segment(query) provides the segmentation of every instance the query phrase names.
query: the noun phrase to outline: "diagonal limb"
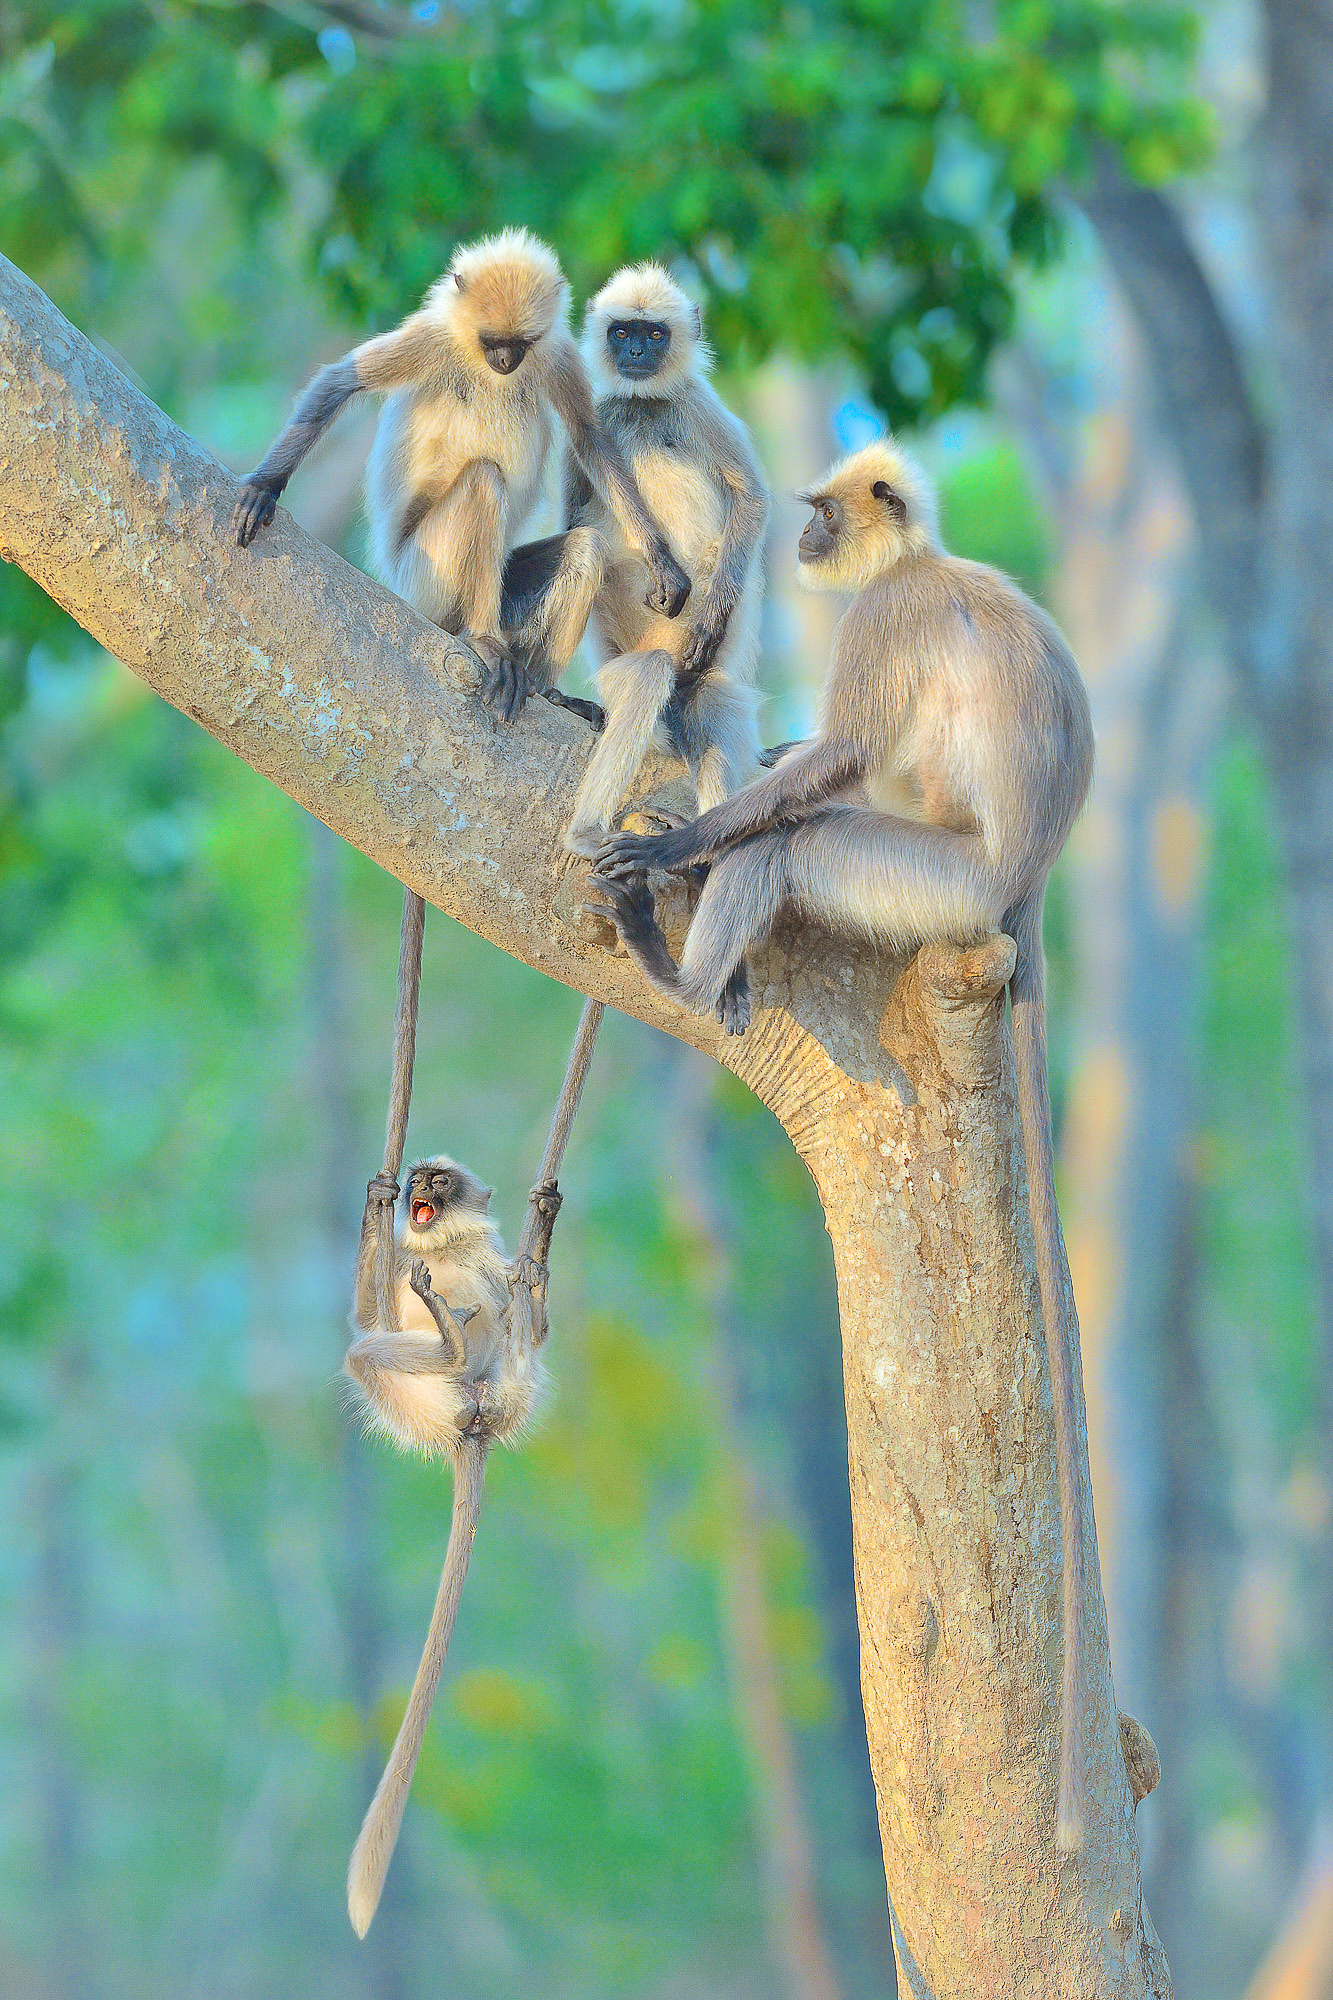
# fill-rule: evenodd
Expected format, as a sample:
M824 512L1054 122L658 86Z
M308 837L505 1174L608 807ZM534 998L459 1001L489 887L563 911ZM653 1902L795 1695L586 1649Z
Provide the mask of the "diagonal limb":
M678 873L734 844L799 818L827 802L829 796L865 775L866 757L850 745L826 742L821 738L787 758L782 764L682 829L655 836L620 833L603 840L594 860L594 873L600 882L647 872L650 868Z
M451 1353L454 1366L460 1369L466 1365L467 1353L463 1336L466 1328L479 1309L475 1306L456 1310L440 1295L433 1291L429 1269L423 1260L417 1259L412 1266L409 1278L411 1289L425 1304L436 1324L445 1347Z
M572 455L590 483L604 500L630 548L646 562L652 581L645 602L650 609L671 618L678 616L689 596L691 584L646 507L632 475L616 444L596 419L591 392L580 355L572 337L553 345L547 378L551 400L565 427Z

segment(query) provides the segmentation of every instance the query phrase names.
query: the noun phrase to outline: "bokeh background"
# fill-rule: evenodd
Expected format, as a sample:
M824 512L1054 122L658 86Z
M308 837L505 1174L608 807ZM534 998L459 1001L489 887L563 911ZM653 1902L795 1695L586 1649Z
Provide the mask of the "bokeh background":
M360 1200L382 1143L399 888L144 689L11 567L0 569L0 1978L14 2000L485 1996L890 1996L894 1986L858 1682L832 1259L811 1185L777 1126L731 1079L638 1024L610 1016L566 1167L553 1287L555 1398L538 1437L494 1467L471 1582L383 1913L358 1948L341 1905L344 1862L416 1662L448 1521L447 1477L361 1443L337 1385ZM1041 0L977 6L886 0L459 1L87 0L51 7L0 0L0 243L146 392L236 469L256 462L312 367L408 310L461 237L522 220L556 243L581 301L624 256L662 255L704 300L724 391L757 429L776 495L765 650L766 741L809 726L831 611L791 591L797 486L891 418L939 476L949 545L1015 573L1066 625L1094 693L1101 774L1048 908L1062 1201L1083 1322L1096 1497L1120 1701L1155 1733L1166 1777L1139 1815L1148 1896L1184 2000L1312 2000L1331 1991L1325 1385L1285 881L1264 757L1213 612L1149 354L1076 197L1096 170L1168 187L1227 317L1262 358L1276 307L1256 279L1255 140L1266 91L1260 9ZM412 1143L474 1164L514 1240L579 1001L436 915L430 918ZM374 411L350 413L288 496L304 524L360 561L359 479Z

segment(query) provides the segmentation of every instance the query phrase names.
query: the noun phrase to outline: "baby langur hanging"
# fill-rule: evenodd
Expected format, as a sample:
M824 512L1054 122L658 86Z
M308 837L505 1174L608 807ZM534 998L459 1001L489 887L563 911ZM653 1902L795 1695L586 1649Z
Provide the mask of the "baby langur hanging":
M451 1459L454 1470L452 1522L437 1598L405 1716L350 1859L347 1908L355 1931L364 1937L379 1902L456 1616L476 1531L487 1454L495 1443L515 1443L533 1413L544 1375L540 1352L547 1336L547 1261L554 1222L562 1201L556 1178L598 1034L603 1007L590 999L583 1009L516 1257L509 1259L487 1212L491 1190L444 1154L418 1163L407 1174L401 1220L393 1227L412 1085L425 906L410 889L404 900L393 1074L383 1170L369 1182L357 1265L354 1314L362 1335L350 1346L344 1366L364 1402L367 1424L405 1448Z

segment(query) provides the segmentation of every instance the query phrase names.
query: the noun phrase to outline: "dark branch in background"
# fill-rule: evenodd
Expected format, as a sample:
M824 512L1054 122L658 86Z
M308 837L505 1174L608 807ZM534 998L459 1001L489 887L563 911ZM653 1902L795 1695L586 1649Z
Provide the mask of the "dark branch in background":
M1129 184L1112 163L1101 162L1093 187L1074 196L1096 229L1109 262L1135 313L1156 370L1163 420L1173 437L1200 532L1205 580L1214 605L1225 622L1232 662L1249 690L1255 685L1254 636L1258 602L1262 516L1266 481L1266 446L1244 377L1238 349L1177 214L1160 192Z

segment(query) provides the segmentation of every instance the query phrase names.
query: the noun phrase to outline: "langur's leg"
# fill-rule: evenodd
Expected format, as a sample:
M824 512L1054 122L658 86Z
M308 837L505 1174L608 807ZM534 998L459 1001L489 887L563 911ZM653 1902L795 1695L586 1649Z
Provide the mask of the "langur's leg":
M722 669L715 669L703 675L694 686L671 703L666 720L670 739L689 766L694 781L700 814L723 802L759 773L759 747L755 717L756 697L752 688L731 679Z
M648 750L660 715L670 696L676 674L671 653L658 649L621 656L605 665L598 674L598 687L606 706L607 720L577 795L573 815L563 841L568 854L592 858Z
M580 526L563 534L515 548L506 560L500 613L503 629L516 654L526 662L531 690L550 696L583 637L605 571L608 549L598 530ZM589 719L602 712L593 705L562 696L557 704L576 707Z
M786 892L793 906L840 935L858 936L901 949L913 948L927 938L972 943L995 933L1009 900L988 862L982 837L854 806L833 806L787 829L785 863Z
M436 1375L454 1372L459 1365L443 1342L438 1348L420 1336L374 1331L361 1336L349 1347L345 1360L346 1368L367 1388L380 1373L406 1375Z
M429 1268L421 1258L413 1262L409 1277L410 1287L426 1306L435 1322L446 1351L450 1355L454 1366L461 1369L467 1361L466 1347L462 1336L466 1327L479 1310L477 1306L456 1310L450 1307L445 1299L433 1290Z
M727 986L751 949L767 936L785 902L837 932L907 948L931 937L967 942L992 935L1009 900L988 866L981 837L899 819L864 808L834 806L796 824L746 841L715 860L689 930L679 972L677 996L696 1011L736 1009Z
M480 693L498 720L513 721L527 695L526 680L509 659L500 635L501 587L508 499L506 483L498 467L487 460L469 464L443 497L417 494L404 516L391 580L394 588L424 615L451 631L463 631L490 669Z
M595 881L607 903L586 906L597 914L610 915L628 951L653 986L697 1014L715 1013L729 1033L743 1033L749 1018L749 992L745 953L770 930L782 901L784 877L782 850L788 835L778 832L758 836L715 860L690 928L680 967L672 959L657 919L645 876Z

